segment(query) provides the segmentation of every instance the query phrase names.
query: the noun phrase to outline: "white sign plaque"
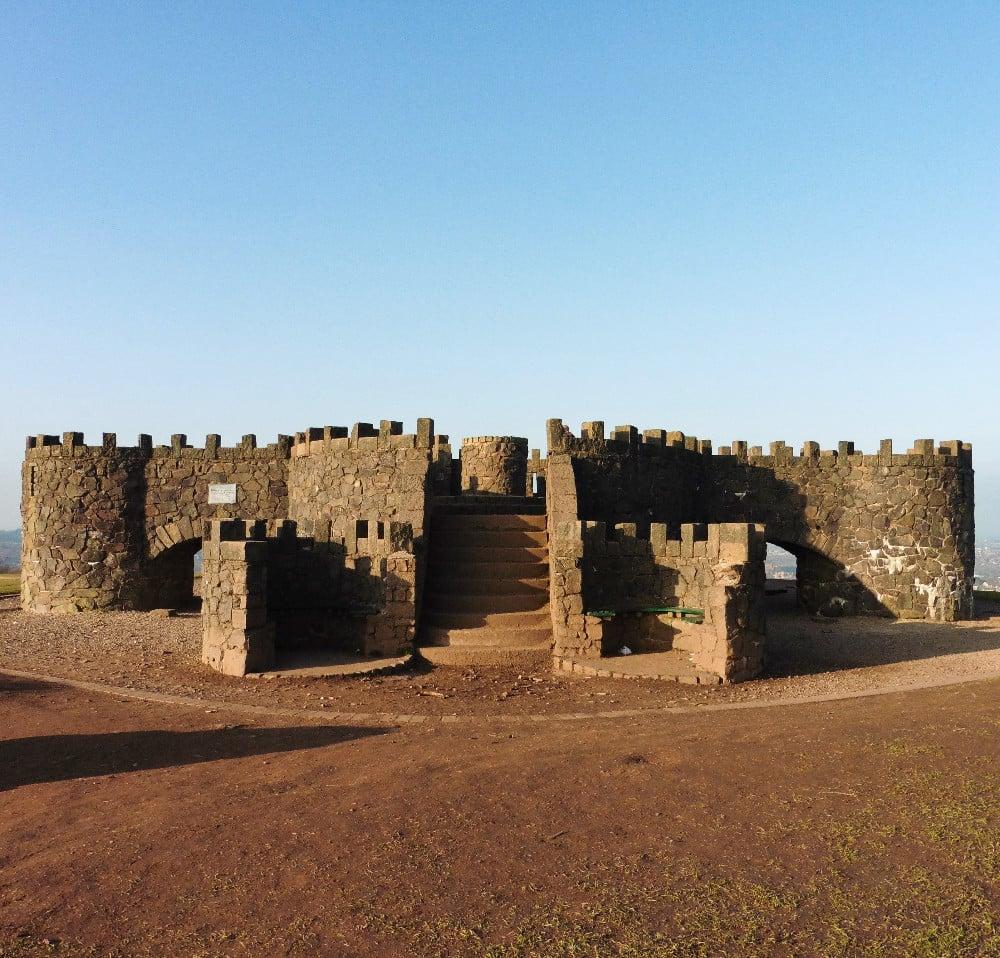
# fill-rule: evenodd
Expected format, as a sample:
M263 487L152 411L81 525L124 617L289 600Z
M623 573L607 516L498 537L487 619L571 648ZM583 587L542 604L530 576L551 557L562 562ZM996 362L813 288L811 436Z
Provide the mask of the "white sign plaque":
M208 488L208 504L235 504L237 500L237 486L234 482L233 484L210 484Z

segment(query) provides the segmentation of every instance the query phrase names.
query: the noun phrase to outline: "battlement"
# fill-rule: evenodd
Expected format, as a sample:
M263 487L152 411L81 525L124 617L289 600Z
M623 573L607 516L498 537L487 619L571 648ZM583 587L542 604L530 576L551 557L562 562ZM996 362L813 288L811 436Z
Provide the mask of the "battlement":
M83 432L66 432L62 436L48 435L27 436L26 441L26 458L51 458L56 457L93 458L118 452L139 454L151 458L193 458L206 459L267 458L288 459L293 441L289 436L279 435L275 443L258 448L255 434L244 435L238 445L230 447L222 446L220 434L208 434L203 447L192 447L186 434L173 434L169 445L154 445L151 435L140 433L135 446L118 446L117 433L103 433L101 445L86 445Z
M836 449L823 450L816 441L804 442L798 455L785 441L770 442L767 454L762 446L750 446L745 440L736 440L713 451L713 441L663 429L640 429L630 424L617 426L606 437L604 421L591 421L582 423L578 438L558 419L551 419L547 421L548 451L582 455L621 454L631 450L642 453L665 448L682 449L705 456L730 457L764 467L795 461L817 460L827 465L846 460L859 464L905 466L926 464L926 459L950 458L971 465L972 445L960 440L947 440L936 444L933 439L917 439L906 453L893 453L893 439L881 439L878 454L865 455L853 441L840 441Z
M682 432L656 428L641 430L630 424L620 425L613 428L609 437L605 436L605 423L601 421L590 421L582 423L579 437L575 436L563 423L562 419L548 419L547 424L547 439L550 453L556 452L597 454L603 451L611 453L624 453L631 450L648 453L663 449L677 449L703 455L712 455L712 440L686 435Z
M411 448L442 451L450 448L448 436L434 434L434 420L429 418L419 418L415 434L404 434L401 421L382 420L378 427L368 422L357 422L349 429L345 426L311 427L295 434L291 447L291 457L297 458L330 451L352 449L373 451L383 449Z
M410 523L383 520L374 515L367 519L356 519L340 525L327 521L305 520L250 520L232 519L210 520L208 524L208 542L237 542L268 541L281 551L309 550L317 546L339 545L346 555L358 554L383 556L400 552L413 553L413 531Z
M851 441L840 441L836 449L823 450L816 441L804 442L798 455L785 441L770 442L767 454L761 446L749 446L746 441L737 440L726 446L720 446L715 455L721 457L731 457L764 467L770 467L787 462L817 460L822 464L831 465L847 460L854 464L906 466L926 464L927 460L947 457L971 464L972 444L956 440L948 440L936 445L933 439L917 439L905 454L893 453L893 439L882 439L877 454L865 454Z
M749 561L764 544L764 525L752 523L684 523L679 525L679 535L673 533L666 523L651 523L646 527L632 522L611 524L600 521L579 520L560 524L556 531L557 538L583 541L588 555L629 555L646 554L673 559L704 558L722 563L737 564Z

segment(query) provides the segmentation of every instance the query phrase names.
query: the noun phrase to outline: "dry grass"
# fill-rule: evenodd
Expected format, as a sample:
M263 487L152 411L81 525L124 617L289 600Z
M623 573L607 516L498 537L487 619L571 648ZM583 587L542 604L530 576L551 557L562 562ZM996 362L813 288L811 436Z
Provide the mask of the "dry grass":
M19 573L0 573L0 596L7 595L17 595L20 591L20 577Z

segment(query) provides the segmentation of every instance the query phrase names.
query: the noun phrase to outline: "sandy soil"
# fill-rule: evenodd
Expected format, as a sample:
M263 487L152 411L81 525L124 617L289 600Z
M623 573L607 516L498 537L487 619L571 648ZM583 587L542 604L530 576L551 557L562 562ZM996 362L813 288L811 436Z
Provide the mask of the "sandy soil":
M1000 681L816 705L638 718L626 723L598 719L533 723L515 732L485 717L477 726L435 725L382 728L290 721L247 722L236 714L126 701L0 676L0 954L7 958L47 956L416 956L698 958L710 956L987 956L1000 954L1000 784L995 759L1000 720Z
M400 675L360 678L248 680L224 677L200 665L200 619L196 616L167 618L157 614L120 613L68 616L36 616L19 611L14 600L0 600L0 668L257 706L318 709L348 715L357 714L462 716L583 714L701 704L765 702L777 699L836 696L906 689L934 683L1000 675L1000 614L963 623L941 624L862 618L817 621L797 611L789 595L775 597L769 610L768 678L731 687L702 688L640 680L623 681L555 675L545 668L527 672L498 667L414 669Z

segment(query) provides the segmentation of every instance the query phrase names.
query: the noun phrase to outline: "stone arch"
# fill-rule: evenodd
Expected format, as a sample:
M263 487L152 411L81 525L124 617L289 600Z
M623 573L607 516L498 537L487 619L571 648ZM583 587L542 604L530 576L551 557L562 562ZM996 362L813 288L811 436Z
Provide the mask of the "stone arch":
M194 563L195 557L202 547L201 524L197 524L197 533L181 537L179 524L173 522L167 527L160 527L150 543L149 556L145 566L145 605L149 608L195 608L199 598L195 595ZM184 531L194 533L194 525L189 523Z
M808 611L827 615L848 615L862 613L891 614L874 593L849 568L815 540L803 542L807 537L787 537L765 531L766 542L779 547L796 558L796 597L799 604Z
M203 535L203 523L201 519L194 519L184 518L155 526L148 534L148 557L152 560L162 553L192 539L201 539Z

